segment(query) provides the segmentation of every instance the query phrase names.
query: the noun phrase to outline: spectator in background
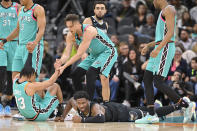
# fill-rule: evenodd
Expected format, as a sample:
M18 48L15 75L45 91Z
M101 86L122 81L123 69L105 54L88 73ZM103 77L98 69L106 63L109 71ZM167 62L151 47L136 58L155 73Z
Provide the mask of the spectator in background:
M186 51L187 50L191 50L194 44L195 44L189 36L189 32L187 30L183 29L182 31L181 29L180 35L180 39L179 43L183 45Z
M136 35L134 34L129 34L128 36L128 40L129 44L128 42L129 46L129 49L136 49L137 50L139 45L138 44L138 40Z
M188 65L186 61L186 59L185 61L182 57L182 50L178 47L176 47L176 50L174 58L172 62L172 64L169 71L168 76L168 80L171 80L171 76L173 76L173 75L176 70L180 70L181 71L183 76L182 77L184 80L187 74L188 66Z
M63 37L63 41L59 44L56 51L57 52L56 56L57 54L56 58L60 58L62 54L64 51L66 44L66 38L69 31L69 29L68 28L64 28L62 33Z
M134 17L133 21L134 25L134 28L135 26L138 32L140 27L141 26L146 24L146 19L147 7L142 3L138 4L138 6L136 8L137 13L136 14Z
M137 35L141 35L143 37L150 38L148 39L154 40L155 34L155 28L156 28L154 19L154 15L150 13L148 15L147 13L146 20L146 24L141 26L140 27L138 32L140 33Z
M182 80L182 75L183 75L181 71L180 70L176 70L173 75L171 80L170 85L172 88L172 89L176 91L176 93L182 97L187 96L187 97L195 95L194 94L193 87L188 82L184 82L183 78Z
M120 65L124 64L128 59L127 56L128 58L129 48L129 47L127 43L125 42L120 42L120 44L118 50L119 51L118 60L117 60L119 64Z
M196 24L197 22L197 0L195 0L196 7L195 5L194 7L190 9L190 14L192 19L195 20Z
M143 78L143 70L142 72L141 67L142 63L139 58L139 53L134 49L132 49L129 51L128 60L127 62L123 64L123 79L125 82L125 99L123 103L124 104L129 106L131 104L129 104L130 102L134 104L131 106L139 106L140 104L140 98L143 97L143 91L140 87L140 84L138 83L141 83ZM125 73L128 73L129 76L134 82L129 81L127 77L126 75L125 77Z
M135 13L135 9L134 8L130 6L131 0L122 0L121 7L117 10L116 14L116 18L117 22L120 22L123 18L128 17L133 17L131 16Z
M188 11L184 11L186 12L183 12L182 17L183 18L179 19L177 25L179 29L185 29L191 32L192 32L194 24L195 24L195 21L191 19L190 15Z
M110 38L113 43L114 43L117 48L119 47L119 40L117 35L111 35L111 37Z
M177 20L180 20L182 16L183 12L188 11L188 8L183 5L181 5L180 0L170 0L171 4L175 6L176 11L177 15Z
M195 86L197 82L197 57L193 57L191 61L191 65L189 66L191 66L188 72L189 79L188 80L193 83L194 86L197 87ZM196 91L195 93L197 93Z
M156 29L155 22L155 18L153 14L152 13L148 13L150 14L147 14L146 19L146 24L142 26L141 30L140 31L142 34L146 34L153 38L154 38L155 34L155 27Z
M51 63L54 63L53 57L48 53L49 49L49 45L47 41L44 41L44 47L43 60L42 64L46 67L50 75L51 75L53 68L53 64Z
M196 42L197 42L197 25L196 23L193 27L193 31L191 35L192 39Z

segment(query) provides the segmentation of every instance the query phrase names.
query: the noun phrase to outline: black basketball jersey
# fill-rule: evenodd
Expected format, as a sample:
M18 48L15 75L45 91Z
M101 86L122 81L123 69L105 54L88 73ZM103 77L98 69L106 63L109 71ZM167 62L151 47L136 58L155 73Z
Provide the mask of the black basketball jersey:
M96 27L102 30L106 33L107 33L107 22L102 21L104 22L102 24L98 23L98 22L94 17L94 16L89 17L91 18L93 27Z

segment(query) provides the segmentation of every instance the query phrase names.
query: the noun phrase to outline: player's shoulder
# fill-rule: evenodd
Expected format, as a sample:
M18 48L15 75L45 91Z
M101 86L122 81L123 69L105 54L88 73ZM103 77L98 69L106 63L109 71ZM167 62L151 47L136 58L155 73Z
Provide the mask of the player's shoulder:
M44 11L44 7L38 4L35 4L35 10L40 11Z
M173 5L169 5L165 8L165 12L170 13L168 12L176 13L176 10L174 6Z

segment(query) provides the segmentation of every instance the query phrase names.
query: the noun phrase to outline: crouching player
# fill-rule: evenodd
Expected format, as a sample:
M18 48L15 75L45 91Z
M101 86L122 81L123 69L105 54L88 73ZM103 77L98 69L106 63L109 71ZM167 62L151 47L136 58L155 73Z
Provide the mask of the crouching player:
M43 121L47 120L53 111L55 110L59 103L62 103L63 99L61 90L58 84L54 83L60 74L58 68L61 66L57 61L54 65L55 71L53 75L52 75L50 79L42 82L36 82L36 73L33 67L31 62L32 60L32 55L33 54L29 53L28 58L25 65L20 74L15 77L13 84L13 92L16 100L17 106L19 110L21 115L25 117L27 120L36 121ZM45 90L47 90L46 92L45 94Z

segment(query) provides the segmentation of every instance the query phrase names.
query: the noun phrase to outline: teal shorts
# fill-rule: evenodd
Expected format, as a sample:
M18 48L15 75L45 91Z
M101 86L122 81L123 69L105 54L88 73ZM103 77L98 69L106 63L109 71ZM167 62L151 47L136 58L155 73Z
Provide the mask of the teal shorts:
M37 106L38 104L39 106L41 111L40 112L38 116L35 121L44 121L48 119L51 114L56 108L58 106L59 102L57 98L57 96L52 96L51 97L50 92L47 91L44 97L45 98L42 98L37 94L34 95L35 101Z
M89 67L100 68L100 70L101 74L105 76L106 77L108 77L112 67L113 67L114 64L117 60L117 55L118 57L117 51L115 47L113 47L112 50L108 50L104 52L97 56L92 55L90 54L86 59L81 62L78 66L86 70L90 69L89 68Z
M148 70L152 72L153 72L154 75L159 75L165 77L167 77L167 75L171 66L171 64L175 54L175 43L170 43L166 44L159 53L157 57L155 58L150 57L150 58L147 65L146 70ZM156 45L155 47L156 49L158 45Z
M26 62L28 55L29 52L28 51L25 44L21 44L21 45L19 44L18 48L17 46L16 52L14 58L12 69L15 72L21 72L21 71L24 66L24 65ZM43 43L41 43L37 45L34 50L32 56L32 67L33 67L39 76L40 72L40 71L42 63L43 54L44 48Z
M16 49L18 45L18 41L12 41L5 43L5 44L3 48L5 49L1 50L0 48L0 66L5 66L7 67L7 71L12 71L12 66L15 53Z

